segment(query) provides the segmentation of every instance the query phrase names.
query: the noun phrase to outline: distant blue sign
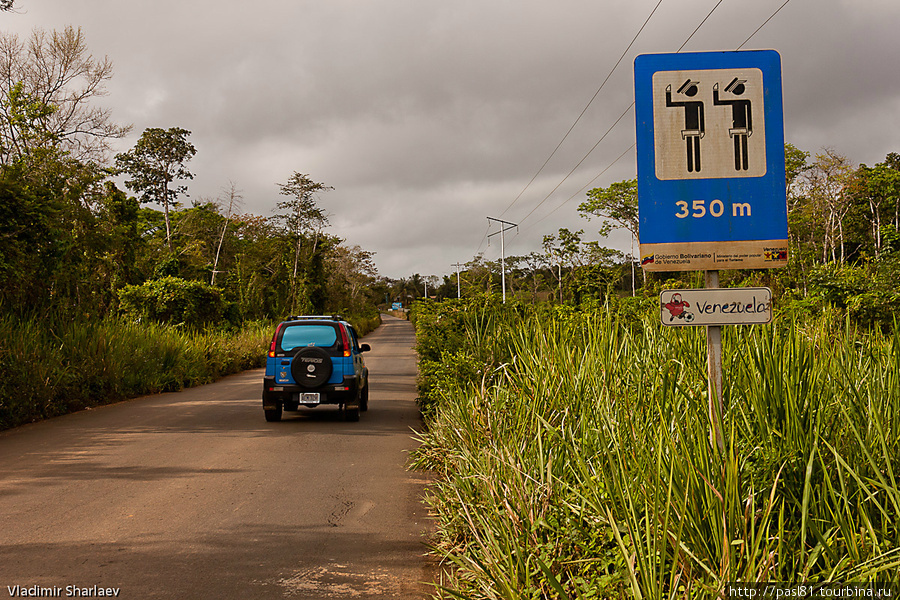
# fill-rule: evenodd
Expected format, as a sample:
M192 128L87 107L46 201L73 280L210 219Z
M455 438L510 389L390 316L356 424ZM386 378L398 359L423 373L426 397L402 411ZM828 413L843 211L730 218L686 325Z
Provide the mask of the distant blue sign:
M394 310L402 310L402 303L398 302L393 302L392 305L391 309Z
M787 263L787 216L785 178L781 58L775 50L643 55L636 57L634 68L635 84L640 252L644 269L661 271L708 270L731 268L765 268L783 266Z

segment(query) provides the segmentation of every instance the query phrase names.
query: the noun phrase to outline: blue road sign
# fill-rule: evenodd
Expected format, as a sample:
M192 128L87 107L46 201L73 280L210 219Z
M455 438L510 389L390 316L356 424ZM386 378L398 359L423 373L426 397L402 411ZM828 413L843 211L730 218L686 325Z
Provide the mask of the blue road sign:
M712 270L730 268L766 268L784 266L788 259L781 60L775 50L720 52L641 55L636 58L634 68L635 84L640 251L644 268L657 271Z

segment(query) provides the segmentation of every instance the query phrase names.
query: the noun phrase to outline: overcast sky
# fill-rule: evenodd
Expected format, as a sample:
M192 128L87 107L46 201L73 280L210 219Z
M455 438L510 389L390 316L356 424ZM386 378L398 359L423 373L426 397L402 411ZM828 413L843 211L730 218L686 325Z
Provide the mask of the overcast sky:
M2 28L25 37L35 28L81 27L92 55L110 57L116 68L104 101L118 123L134 125L132 136L119 142L119 151L129 150L145 127L185 127L198 152L188 166L196 176L189 184L191 199L216 198L232 180L244 194L244 211L269 217L279 199L277 184L297 171L336 189L321 195L320 202L331 216L330 232L375 253L380 274L393 278L452 273L452 263L470 261L479 251L492 261L501 255L498 235L487 242L488 215L521 224L505 235L507 256L539 250L542 237L563 227L585 230L587 239L597 239L599 223L578 217L577 206L584 198L583 186L600 187L635 176L633 92L633 58L640 53L676 52L715 6L715 10L682 51L735 50L784 4L784 0L333 0L156 0L150 3L118 0L17 0L17 12L0 14ZM774 48L782 57L786 140L814 154L827 146L857 163L875 164L900 147L900 0L790 0L743 48ZM564 143L531 185L520 195L611 72L611 76ZM604 245L629 251L629 237L615 234ZM623 118L564 183L558 185L623 114ZM655 12L627 54L625 50L655 7Z

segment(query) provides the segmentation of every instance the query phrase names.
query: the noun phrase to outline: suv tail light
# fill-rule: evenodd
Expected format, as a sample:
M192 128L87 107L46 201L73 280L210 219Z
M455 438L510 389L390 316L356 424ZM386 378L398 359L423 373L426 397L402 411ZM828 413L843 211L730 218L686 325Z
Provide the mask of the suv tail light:
M346 329L344 325L340 325L339 330L340 328L343 350L343 357L351 357L351 349L349 337L347 333Z
M268 354L269 357L275 357L276 353L276 345L279 334L284 325L283 323L280 323L276 329L271 342L270 347Z

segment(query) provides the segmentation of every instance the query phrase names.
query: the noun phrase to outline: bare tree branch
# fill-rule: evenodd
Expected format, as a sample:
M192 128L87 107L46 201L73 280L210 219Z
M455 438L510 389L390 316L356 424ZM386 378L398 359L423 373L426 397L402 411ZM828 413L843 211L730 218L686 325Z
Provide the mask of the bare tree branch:
M24 43L14 34L0 32L0 131L1 163L7 164L29 149L42 144L56 144L74 160L104 163L109 160L110 140L123 137L131 130L131 126L121 126L112 122L109 109L90 105L93 101L106 95L106 83L113 75L113 67L109 58L95 59L88 51L81 28L66 27L63 31L34 30L30 38ZM11 96L18 93L19 107L13 105Z

